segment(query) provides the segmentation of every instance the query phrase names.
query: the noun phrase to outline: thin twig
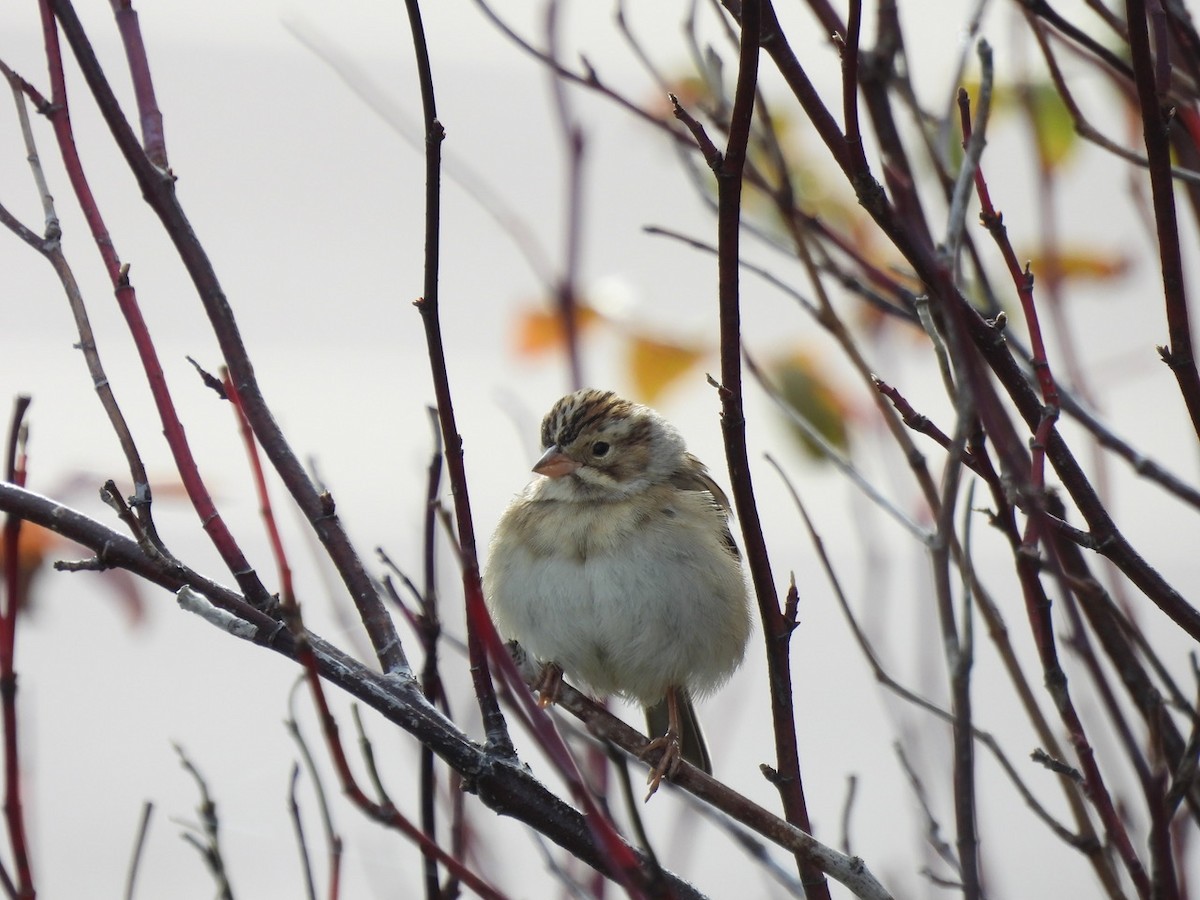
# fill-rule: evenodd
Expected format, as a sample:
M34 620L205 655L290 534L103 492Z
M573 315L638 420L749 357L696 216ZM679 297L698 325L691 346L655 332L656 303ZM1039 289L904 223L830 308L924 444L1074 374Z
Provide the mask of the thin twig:
M770 9L768 0L747 0L741 6L738 71L726 145L718 165L712 167L718 183L718 303L719 307L721 378L718 393L721 405L721 426L734 506L740 523L746 559L763 623L774 732L778 789L787 821L807 832L811 831L799 763L795 716L791 695L790 644L791 625L783 622L749 470L743 400L739 266L743 175L756 98L760 45L763 36L770 34L766 11ZM797 864L811 900L829 900L828 885L823 875L805 856L797 854Z
M197 849L214 879L219 897L223 900L233 900L233 894L225 861L220 845L220 821L216 804L209 792L206 780L179 745L174 746L183 768L191 775L197 786L200 796L200 802L197 809L200 819L198 826L190 826L181 837Z
M153 801L146 800L143 804L127 874L124 895L124 900L133 900L136 882L154 808Z
M565 169L566 181L563 238L563 261L555 287L556 308L563 327L568 363L570 390L575 391L585 386L579 340L579 265L582 246L584 185L583 166L586 141L584 129L572 111L565 81L550 68L549 73L556 122L561 133L566 158ZM559 58L559 25L561 0L550 0L546 8L547 52L556 63Z
M289 779L288 800L289 812L296 838L308 900L316 900L316 890L313 877L311 861L304 829L297 793L297 784L300 773L300 764L293 763Z
M327 881L329 898L336 898L340 892L340 878L344 844L342 837L335 827L324 784L316 765L307 741L300 729L295 709L297 695L304 682L304 677L299 677L288 694L288 716L284 723L297 745L305 770L308 774L316 799L328 854L328 872ZM302 846L307 871L307 851Z
M117 302L135 344L178 474L203 528L244 593L265 608L270 598L219 512L199 472L198 465L176 409L156 349L129 275L129 264L121 260L112 235L106 225L78 155L69 110L56 15L95 91L98 87L97 77L109 88L68 0L44 0L40 3L43 35L52 88L49 113L66 171L114 290ZM113 110L127 130L127 124L109 90ZM134 151L140 160L149 166L135 140Z
M385 672L406 674L409 670L400 641L374 584L354 549L336 513L332 496L319 493L267 407L231 308L211 262L175 194L172 176L155 166L146 155L122 111L70 0L42 0L43 23L56 98L66 97L55 19L65 34L107 126L149 205L155 210L187 270L208 317L254 433L283 482L313 528L355 602L362 623ZM205 523L244 593L255 603L269 605L269 597L248 564L240 565L238 548L213 508L188 453L176 457L181 474ZM144 354L152 350L124 272L110 245L97 237L120 300ZM98 214L94 200L85 185L65 112L57 112L52 119L85 215ZM181 431L176 436L173 424L169 438L175 451L182 454ZM155 394L161 405L169 399L163 390ZM167 416L167 424L178 421L172 410Z
M463 585L467 611L467 635L472 681L488 739L503 755L514 756L515 752L496 698L480 632L490 626L484 601L461 437L458 431L451 393L439 312L439 297L441 178L441 149L446 132L438 119L432 71L421 12L417 0L406 0L406 8L416 61L421 96L425 137L425 246L423 288L421 296L415 303L423 321L449 480L454 500Z

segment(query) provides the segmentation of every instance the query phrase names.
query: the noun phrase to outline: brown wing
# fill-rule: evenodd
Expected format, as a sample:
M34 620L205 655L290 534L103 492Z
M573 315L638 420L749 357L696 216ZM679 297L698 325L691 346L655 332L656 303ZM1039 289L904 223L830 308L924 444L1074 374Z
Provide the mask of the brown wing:
M705 492L711 495L713 499L725 512L728 517L734 513L728 496L709 474L705 466L693 454L685 453L685 466L671 476L670 484L683 490ZM740 559L740 554L727 523L723 540L735 558Z

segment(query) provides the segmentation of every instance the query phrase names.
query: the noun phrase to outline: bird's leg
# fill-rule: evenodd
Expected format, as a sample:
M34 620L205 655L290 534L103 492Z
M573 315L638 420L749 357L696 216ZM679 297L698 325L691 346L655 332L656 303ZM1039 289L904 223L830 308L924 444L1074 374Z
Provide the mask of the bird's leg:
M666 733L651 740L641 755L643 759L656 750L662 751L659 761L650 771L647 781L649 788L645 800L649 800L657 790L664 777L674 777L682 758L682 752L680 735L681 727L677 689L672 687L667 690L666 697L668 716L668 727Z
M563 679L563 670L558 664L551 662L544 665L539 675L531 686L539 695L538 704L543 709L557 702Z

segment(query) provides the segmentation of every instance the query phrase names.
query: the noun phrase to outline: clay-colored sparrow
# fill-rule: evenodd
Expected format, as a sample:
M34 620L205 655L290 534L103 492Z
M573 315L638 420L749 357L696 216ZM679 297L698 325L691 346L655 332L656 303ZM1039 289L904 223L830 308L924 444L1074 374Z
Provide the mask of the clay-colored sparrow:
M692 709L692 697L708 694L725 682L742 660L750 628L746 586L739 556L728 529L729 502L700 461L687 452L679 432L653 410L605 391L583 390L559 399L541 423L543 453L532 470L539 475L507 508L493 536L484 583L489 606L500 632L545 666L537 685L543 705L553 702L562 675L597 694L619 694L645 705L652 745L664 752L649 777L650 794L677 769L681 756L711 774L711 764Z

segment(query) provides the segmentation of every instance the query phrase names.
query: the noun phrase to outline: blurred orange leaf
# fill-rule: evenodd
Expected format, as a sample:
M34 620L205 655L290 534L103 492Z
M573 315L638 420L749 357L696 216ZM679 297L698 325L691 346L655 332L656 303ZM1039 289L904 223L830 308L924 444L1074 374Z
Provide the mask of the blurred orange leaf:
M652 338L642 335L632 335L629 342L629 363L631 375L639 397L652 404L668 386L694 367L709 352L705 348Z
M50 530L30 522L23 522L18 533L17 556L16 562L18 585L17 589L22 612L28 615L37 609L37 594L33 589L40 574L54 558L65 554L73 544ZM117 601L129 625L136 626L144 621L145 605L138 581L127 570L111 569L103 573L106 581L115 593ZM2 543L0 541L0 572L4 571L7 564Z
M548 310L543 307L535 308L531 307L521 311L517 318L516 347L518 354L525 356L533 356L564 347L566 339L561 314L556 310ZM581 333L601 317L593 308L585 304L577 304L576 309L577 330Z
M17 552L15 561L17 581L16 589L21 611L27 613L31 610L33 601L31 589L35 579L40 573L53 550L64 545L64 540L53 532L41 526L28 522L22 522L17 537ZM4 547L4 542L0 540L0 573L5 572L9 564Z
M51 549L57 545L62 546L63 540L57 534L39 525L29 522L23 522L18 533L17 554L17 564L20 577L27 577L40 568ZM0 568L6 564L3 545L0 541Z
M846 399L836 388L816 360L806 352L799 351L774 363L771 367L775 383L784 401L815 429L828 443L841 450L849 449L848 421L850 405ZM812 458L821 460L826 457L818 445L798 426L789 419L788 423L803 451Z

